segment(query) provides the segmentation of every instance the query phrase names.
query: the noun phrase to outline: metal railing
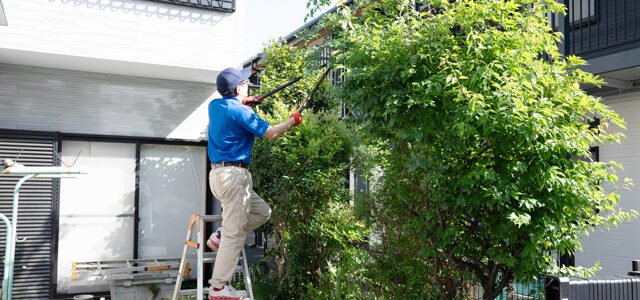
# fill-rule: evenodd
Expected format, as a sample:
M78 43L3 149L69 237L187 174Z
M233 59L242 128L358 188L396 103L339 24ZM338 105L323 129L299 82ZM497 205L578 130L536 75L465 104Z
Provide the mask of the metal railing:
M224 12L235 12L235 0L149 0L153 1L173 4L193 7L212 10Z
M564 19L556 15L551 21L553 28L562 31L565 37L565 53L585 57L596 56L639 44L640 40L640 1L636 0L557 0L567 7L567 15Z

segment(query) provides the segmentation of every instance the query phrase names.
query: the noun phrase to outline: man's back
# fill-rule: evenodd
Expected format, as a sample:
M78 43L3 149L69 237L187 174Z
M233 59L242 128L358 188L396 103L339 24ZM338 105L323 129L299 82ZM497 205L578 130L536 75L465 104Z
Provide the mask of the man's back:
M270 126L263 120L250 108L244 105L234 97L224 97L222 98L213 100L209 105L209 122L208 135L209 133L208 150L209 158L212 163L217 163L222 161L231 162L241 162L246 164L250 164L250 154L253 144L255 136L261 137Z

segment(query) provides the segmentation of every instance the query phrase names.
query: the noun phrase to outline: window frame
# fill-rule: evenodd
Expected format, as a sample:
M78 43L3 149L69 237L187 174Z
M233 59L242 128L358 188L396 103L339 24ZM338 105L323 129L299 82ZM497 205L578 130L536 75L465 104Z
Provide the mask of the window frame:
M150 137L132 136L102 135L81 134L73 133L62 133L56 132L57 141L57 147L56 151L58 158L62 153L62 145L63 141L99 142L128 143L135 144L135 181L134 204L133 248L133 259L139 259L139 237L138 233L140 217L139 213L140 203L140 148L142 144L174 145L179 146L200 146L205 147L206 153L207 141L192 141ZM50 281L50 293L53 298L71 298L76 294L66 294L57 292L57 276L59 233L60 190L58 187L54 194L53 200L52 225L52 236L51 259L52 263ZM205 181L206 188L205 199L205 214L212 214L213 208L212 206L214 198L209 188L209 178L205 174ZM211 167L207 157L205 160L205 173L209 174ZM213 224L207 224L205 230L205 234L210 234L212 231ZM211 266L206 266L205 272L211 272ZM105 295L110 294L106 291Z

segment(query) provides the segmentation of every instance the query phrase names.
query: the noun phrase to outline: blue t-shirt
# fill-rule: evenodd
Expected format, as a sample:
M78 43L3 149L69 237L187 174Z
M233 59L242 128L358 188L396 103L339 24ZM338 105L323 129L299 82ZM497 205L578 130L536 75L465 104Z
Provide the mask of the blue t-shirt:
M218 163L222 161L229 162L241 162L247 164L251 161L250 156L255 136L262 137L270 126L267 122L263 120L249 107L242 104L237 98L231 97L222 97L224 98L212 100L208 107L209 119L208 136L208 155L211 163Z

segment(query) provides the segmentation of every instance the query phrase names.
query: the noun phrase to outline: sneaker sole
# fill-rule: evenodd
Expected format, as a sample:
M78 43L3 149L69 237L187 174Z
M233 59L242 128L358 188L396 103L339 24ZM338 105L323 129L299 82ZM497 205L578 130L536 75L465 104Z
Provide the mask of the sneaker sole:
M209 300L234 300L247 299L246 296L237 297L219 296L214 296L208 295Z
M236 297L218 296L213 296L209 295L209 300L239 300L243 297Z
M206 243L206 244L211 250L216 251L218 250L219 244L218 244L214 242L210 239L208 239Z

